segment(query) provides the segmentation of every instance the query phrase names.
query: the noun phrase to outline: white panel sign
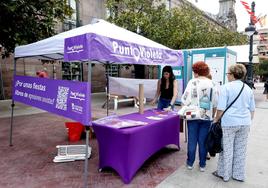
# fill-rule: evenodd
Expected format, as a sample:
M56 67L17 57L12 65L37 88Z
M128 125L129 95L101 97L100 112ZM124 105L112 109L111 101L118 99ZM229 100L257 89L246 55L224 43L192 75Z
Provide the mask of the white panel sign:
M206 62L208 65L210 69L210 72L212 76L212 80L220 84L221 85L225 83L223 83L224 73L224 57L209 57L211 58L206 58Z
M139 84L144 84L144 97L152 99L154 98L157 88L157 84L158 80L156 79L137 79L123 78L113 77L109 77L109 84L110 94L122 95L129 96L134 96L138 97L139 88Z
M193 60L192 64L193 64L199 61L205 61L205 54L193 54L192 59L193 57Z
M236 64L236 59L238 58L234 55L229 53L227 54L226 65L226 74L227 72L229 67L232 65ZM228 82L227 75L225 75L225 83Z

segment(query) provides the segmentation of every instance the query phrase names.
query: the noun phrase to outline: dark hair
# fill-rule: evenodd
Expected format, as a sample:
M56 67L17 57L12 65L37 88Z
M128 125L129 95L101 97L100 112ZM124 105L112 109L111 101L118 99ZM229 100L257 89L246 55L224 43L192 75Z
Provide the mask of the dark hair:
M165 66L162 71L161 85L161 89L164 88L166 88L166 81L164 77L164 73L167 72L170 74L169 79L169 83L171 87L173 87L173 83L175 79L175 75L173 74L173 70L171 66Z
M205 62L201 61L199 61L197 62L192 65L192 69L194 73L198 74L200 76L206 76L208 75L210 71L208 66Z
M162 71L162 78L164 78L164 73L167 72L171 75L170 76L169 79L173 79L174 81L175 77L173 73L173 70L171 66L165 66Z

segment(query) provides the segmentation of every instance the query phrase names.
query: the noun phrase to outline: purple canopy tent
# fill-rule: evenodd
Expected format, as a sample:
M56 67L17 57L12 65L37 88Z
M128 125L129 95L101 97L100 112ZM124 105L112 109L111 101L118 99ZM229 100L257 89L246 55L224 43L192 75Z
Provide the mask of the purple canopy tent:
M107 64L106 65L106 73L108 65L113 63L122 64L131 64L154 65L162 65L179 66L183 66L183 56L182 51L177 50L173 50L155 42L137 34L103 20L95 20L95 23L93 25L94 29L92 31L65 39L64 44L64 61L95 61ZM108 108L109 79L109 76L110 75L106 74L107 98L107 117L109 113Z
M65 39L64 48L64 61L98 61L106 64L106 72L107 70L107 66L114 63L119 64L131 64L154 65L162 65L179 66L183 66L183 56L181 51L177 50L173 50L160 44L146 38L137 34L103 20L97 20L95 24L95 29L91 32L80 35L75 36ZM108 114L108 106L109 80L109 76L110 75L106 74L107 100L107 116Z
M132 64L155 65L177 65L183 65L182 53L177 50L173 50L166 48L158 48L154 46L146 46L146 44L141 44L120 40L113 38L104 36L94 33L85 34L65 39L64 56L64 61L76 61L97 60L105 62L113 62L119 64ZM137 35L143 39L144 37ZM133 33L124 29L125 31Z
M102 20L96 20L95 23L83 26L54 36L31 44L15 47L14 70L14 78L16 74L16 61L20 58L31 58L49 60L63 60L63 54L65 61L88 61L95 60L106 63L107 66L112 63L118 63L125 64L129 63L133 64L156 65L174 65L178 66L183 65L182 52L180 51L170 49L162 45L115 25ZM87 187L88 161L88 152L86 148L86 156L84 174L84 179L85 187ZM10 136L10 145L12 145L13 115L15 103L13 98L12 100L12 104ZM88 71L88 83L91 79L91 65L89 62ZM86 145L88 146L89 131L86 125ZM66 39L65 46L64 44L65 38ZM81 41L83 43L75 43Z

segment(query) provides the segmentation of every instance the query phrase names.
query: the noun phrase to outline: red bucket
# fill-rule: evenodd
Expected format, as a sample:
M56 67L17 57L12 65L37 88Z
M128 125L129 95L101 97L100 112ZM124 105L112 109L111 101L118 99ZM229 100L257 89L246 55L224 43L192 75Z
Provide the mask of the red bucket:
M68 129L68 138L70 142L72 142L79 141L81 137L82 132L84 131L84 127L81 123L77 122L65 122L66 129L67 127Z

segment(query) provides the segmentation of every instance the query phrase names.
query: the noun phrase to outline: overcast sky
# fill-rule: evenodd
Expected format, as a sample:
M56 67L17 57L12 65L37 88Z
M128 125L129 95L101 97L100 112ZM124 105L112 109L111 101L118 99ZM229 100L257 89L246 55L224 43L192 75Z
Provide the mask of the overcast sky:
M244 29L248 26L249 22L249 15L246 11L246 10L241 3L240 0L236 0L235 8L235 12L237 17L238 31L244 31ZM198 7L202 10L209 12L213 14L217 14L219 11L219 0L188 0L189 1ZM261 14L263 15L267 14L266 24L265 28L268 28L268 0L255 0L255 15L258 16ZM248 0L243 0L246 2L250 5L251 5L252 1ZM257 28L261 28L259 24L256 24Z

